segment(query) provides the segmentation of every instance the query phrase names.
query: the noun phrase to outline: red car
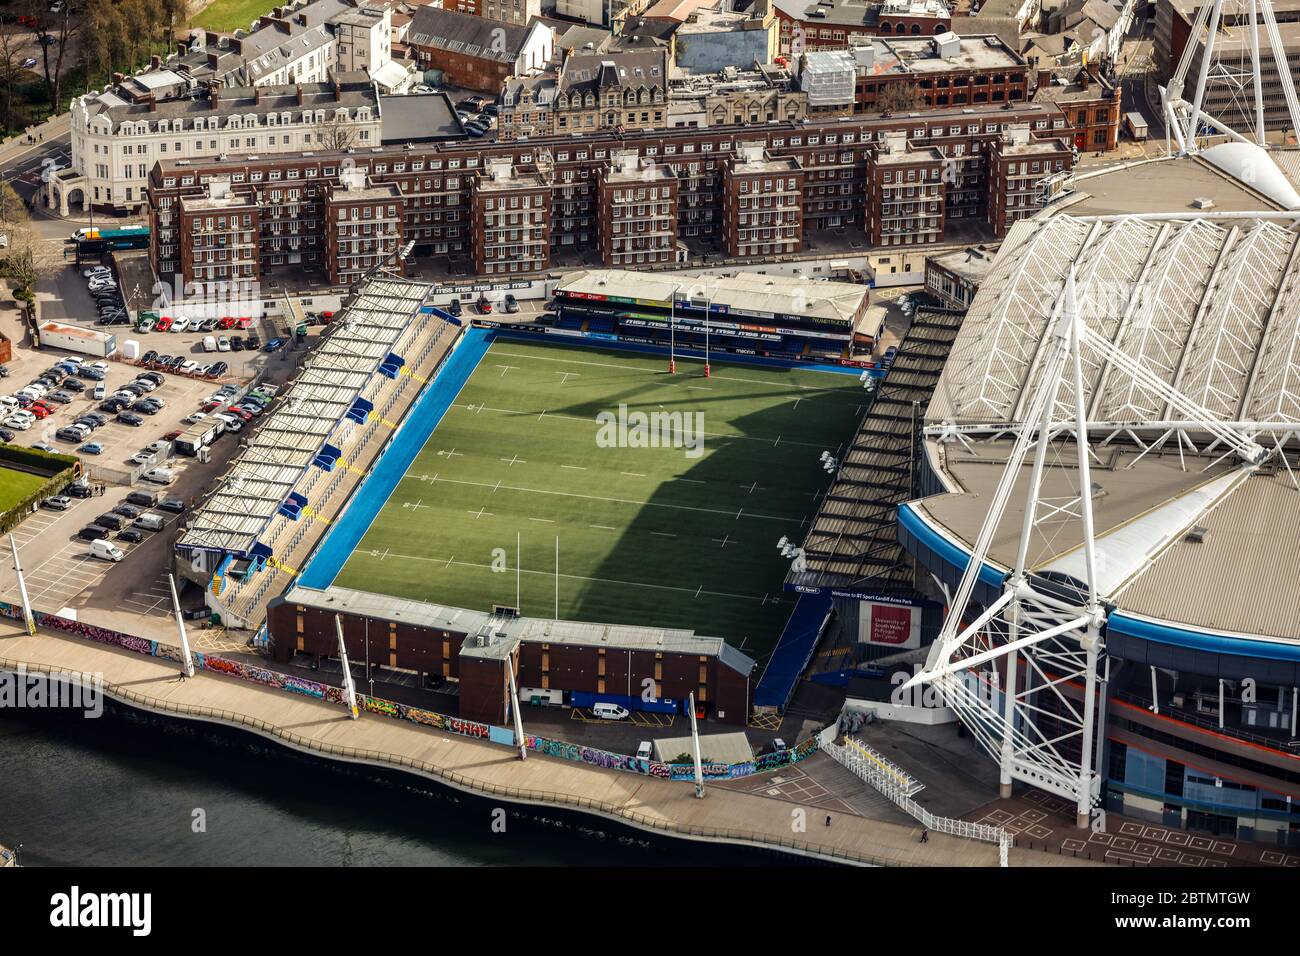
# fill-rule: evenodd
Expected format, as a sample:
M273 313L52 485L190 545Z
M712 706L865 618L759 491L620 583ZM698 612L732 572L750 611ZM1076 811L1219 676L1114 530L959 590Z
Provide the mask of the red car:
M48 417L50 414L49 408L35 404L34 404L27 409L39 420Z
M31 408L35 409L36 408L44 409L47 414L54 414L57 410L57 406L52 405L42 400L33 401Z
M249 316L239 317L237 324L238 328L242 330L247 330L253 326L253 319Z
M334 311L322 311L320 314L321 323L328 325L332 320L334 316Z
M251 421L254 416L251 412L237 405L228 408L227 412L237 415L246 422Z
M484 296L480 296L476 303L480 314L489 314L492 312L493 308L491 301Z
M220 330L229 330L235 327L237 321L235 317L228 316L220 318L217 327Z
M184 433L179 430L174 430L167 433L162 436L164 441L174 441Z
M154 328L154 331L163 332L171 331L170 330L174 322L173 318L169 316L163 316L158 321Z

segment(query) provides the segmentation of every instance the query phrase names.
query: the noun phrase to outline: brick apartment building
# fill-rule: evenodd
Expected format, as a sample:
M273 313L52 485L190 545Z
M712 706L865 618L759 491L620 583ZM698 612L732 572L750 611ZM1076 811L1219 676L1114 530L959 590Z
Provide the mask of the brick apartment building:
M415 243L415 256L470 256L474 234L472 196L477 176L491 160L508 160L513 167L535 166L550 186L549 241L552 250L596 247L599 173L629 151L672 172L677 189L676 240L696 253L722 249L726 220L723 197L731 158L741 149L758 145L770 157L795 159L802 171L801 243L813 232L849 229L883 237L878 204L867 198L869 178L881 169L871 161L892 134L903 137L913 150L934 149L943 168L939 186L944 209L940 228L952 220L986 221L990 211L987 144L1012 126L1027 126L1035 137L1065 137L1068 132L1064 115L1053 103L1023 103L1000 107L933 110L906 116L875 116L793 124L784 123L541 138L512 142L467 141L382 148L367 151L157 162L150 175L149 198L153 266L161 279L195 272L199 265L181 242L181 222L197 197L206 197L214 180L229 180L232 193L253 195L259 209L258 233L259 274L284 266L330 273L324 240L329 190L347 163L364 172L368 186L396 185L404 239Z
M327 183L324 188L325 210L325 268L330 282L335 285L347 285L358 280L367 272L392 260L402 243L403 225L400 189L392 183L369 184L361 170L349 169L334 183Z
M867 196L868 206L877 212L868 219L865 231L871 247L936 245L943 240L944 224L943 180L945 164L944 155L934 147L913 147L900 134L887 139L884 147L873 154L868 163Z
M1029 93L1028 68L1022 57L995 35L963 36L950 33L935 37L877 38L861 41L851 48L858 63L854 107L855 112L875 112L882 109L882 99L901 87L914 101L909 109L931 109L953 106L984 105L1026 101Z
M724 166L722 211L723 221L723 246L728 256L748 258L770 257L798 252L802 249L803 237L802 221L804 172L796 157L770 155L762 146L744 146L727 159Z
M550 225L551 187L549 181L532 165L515 167L507 158L489 161L474 178L472 194L472 257L476 275L484 276L506 276L544 271L550 264Z
M631 269L648 264L665 264L675 261L677 248L678 179L670 167L646 161L633 152L615 156L612 164L597 169L597 238L602 260L606 265Z
M1072 168L1073 150L1058 138L1037 140L1031 137L1028 128L1010 130L1004 137L992 140L987 144L990 206L989 221L997 238L1002 239L1014 223L1034 215L1042 206L1044 180Z

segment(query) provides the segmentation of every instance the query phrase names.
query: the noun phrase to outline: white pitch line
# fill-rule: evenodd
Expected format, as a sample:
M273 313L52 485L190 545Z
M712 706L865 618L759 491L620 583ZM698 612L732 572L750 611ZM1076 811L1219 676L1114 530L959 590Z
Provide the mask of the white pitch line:
M718 597L757 602L763 601L756 595L752 595L718 591L704 590L702 584L693 590L688 587L682 587L644 582L620 580L562 573L558 576L566 579L666 591L680 592L693 594L697 597L701 594ZM491 565L464 561L455 561L454 556L444 561L438 557L415 555L395 555L406 560L423 561L433 563L444 563L444 568L449 567L454 563L458 566L491 571ZM535 571L522 568L521 573L553 578L555 574L553 567Z
M639 372L658 377L660 373L644 367L620 365L621 364L577 360L501 351L493 354L503 357L519 358L532 361L544 361L595 367L620 369ZM714 380L731 381L815 392L831 392L825 387L760 379L754 379L730 375L713 373L711 376Z
M555 490L527 488L518 486L504 486L498 483L495 487L489 484L465 480L438 478L440 482L474 487L493 488L503 488L509 491L564 497L646 507L660 508L678 511L724 515L733 515L729 510L670 504L666 503L573 493ZM796 517L770 515L752 512L744 516L752 519L777 521L794 523L798 521ZM743 508L734 514L734 519L739 520L743 512ZM483 515L467 509L467 513L478 517ZM482 512L490 517L494 514ZM422 476L420 480L429 480Z

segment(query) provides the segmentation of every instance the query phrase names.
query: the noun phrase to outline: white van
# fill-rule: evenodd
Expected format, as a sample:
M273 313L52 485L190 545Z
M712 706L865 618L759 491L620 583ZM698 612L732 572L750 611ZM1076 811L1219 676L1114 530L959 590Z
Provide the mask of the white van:
M89 553L91 556L113 562L118 562L122 560L124 556L124 552L115 546L110 541L103 539L96 539L91 542Z
M216 338L211 335L206 335L202 341L204 352L215 352L218 350Z
M158 467L149 470L141 476L142 480L159 484L168 484L175 479L175 474L171 469L163 467Z
M133 526L139 528L150 531L158 531L162 529L164 525L164 520L162 516L154 513L146 513L139 516L132 522Z
M595 716L602 719L611 720L620 720L628 718L630 715L627 709L615 704L606 702L598 702L592 706L592 711Z

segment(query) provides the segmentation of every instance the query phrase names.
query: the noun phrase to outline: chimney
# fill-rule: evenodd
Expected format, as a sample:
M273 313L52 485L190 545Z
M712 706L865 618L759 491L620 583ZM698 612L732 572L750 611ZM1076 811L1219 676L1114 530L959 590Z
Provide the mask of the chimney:
M300 107L303 103L303 93L301 84L297 84L296 89L296 97L297 103Z
M112 75L112 81L114 85L118 85L122 83L125 78L125 74L118 72L114 72Z
M1088 90L1091 78L1090 73L1086 67L1080 71L1079 78L1079 83L1082 89Z
M156 94L150 93L148 99L150 113L157 111L157 99Z
M333 86L334 100L337 102L341 100L341 85L336 75L333 79Z
M211 106L214 110L219 108L221 93L220 83L214 83L209 84L209 94Z
M152 55L150 58L150 68L155 70L161 67L161 57L158 55Z
M255 105L260 104L261 90L261 86L254 86L254 99Z

